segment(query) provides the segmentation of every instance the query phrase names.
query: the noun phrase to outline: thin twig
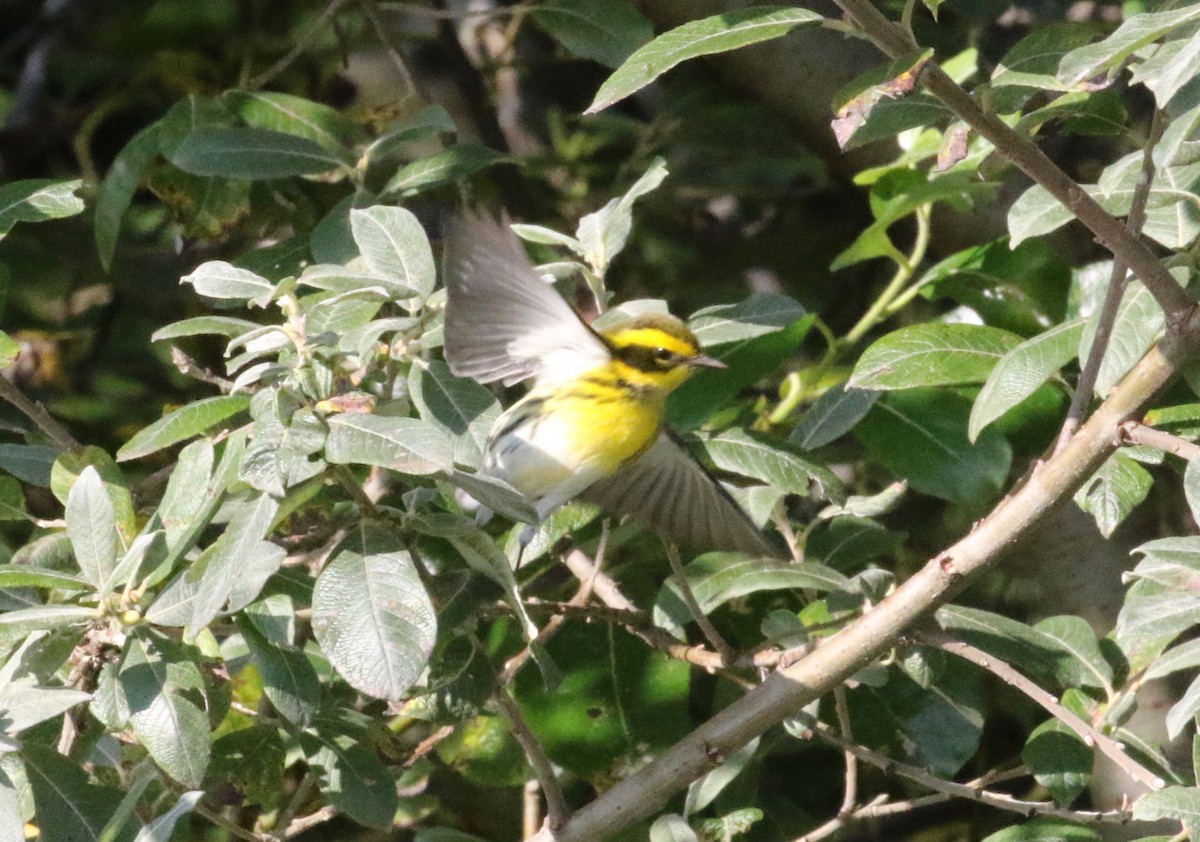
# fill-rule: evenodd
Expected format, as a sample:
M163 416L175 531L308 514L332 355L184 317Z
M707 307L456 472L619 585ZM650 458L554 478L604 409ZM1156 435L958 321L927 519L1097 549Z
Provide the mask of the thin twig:
M1151 249L1091 197L1035 144L1022 136L994 115L983 110L973 97L934 62L929 62L921 74L921 83L978 134L993 144L999 152L1068 208L1077 219L1090 229L1101 243L1130 267L1166 312L1168 332L1175 333L1183 331L1194 306L1191 296L1176 282ZM910 53L917 47L910 35L883 15L869 0L834 0L882 52L894 59Z
M171 346L171 361L183 375L208 384L216 386L222 393L227 394L233 390L233 381L224 378L199 365L188 355L177 347Z
M1122 256L1115 254L1109 282L1099 315L1095 334L1055 447L1055 452L1062 449L1067 441L1078 429L1090 404L1104 356L1108 348L1119 309L1127 284L1128 267ZM1139 236L1145 221L1147 203L1154 177L1153 151L1163 132L1162 112L1156 109L1144 149L1140 178L1135 186L1126 226L1133 236Z
M288 803L276 818L274 835L278 838L287 838L287 830L303 807L319 789L317 780L312 773L308 771L301 780Z
M860 814L856 811L851 814L840 813L828 821L798 838L793 842L819 842L835 834L853 821L857 821ZM866 806L874 806L881 805L886 802L888 798L887 794L879 794Z
M928 645L970 661L990 672L1023 693L1072 730L1089 746L1097 749L1111 760L1129 777L1152 791L1161 789L1167 784L1162 778L1143 766L1127 754L1119 743L1101 732L1059 702L1054 696L1026 677L1006 662L962 641L957 640L939 632L922 631L912 635L915 641Z
M677 547L669 542L666 546L666 554L674 574L681 595L690 612L707 640L721 656L723 666L730 666L734 663L736 656L734 651L720 634L705 614L688 583Z
M50 440L63 449L74 452L79 452L83 448L60 423L52 417L41 404L29 399L7 378L0 376L0 398L13 406L33 422Z
M486 19L514 14L515 10L511 7L505 6L499 6L487 9L445 10L432 8L416 3L391 0L388 2L382 2L378 3L379 10L384 12L403 13L435 20L463 20L477 18Z
M285 70L308 49L310 42L314 41L329 21L349 0L333 0L302 36L298 38L290 51L267 70L246 82L244 86L247 90L255 90L264 86Z
M1126 824L1132 819L1132 810L1128 808L1105 811L1074 810L1060 807L1052 802L1022 800L1006 794L988 790L974 782L965 784L944 780L922 768L897 761L890 757L844 739L831 727L802 712L795 716L808 729L822 740L844 750L853 752L857 758L886 772L899 774L916 782L927 788L950 796L976 801L999 809L1020 813L1028 817L1039 815L1066 819L1081 822Z
M339 815L339 811L331 805L327 805L306 816L296 818L290 822L283 834L284 839L291 839L319 824L329 821Z
M497 679L501 687L510 684L520 669L532 655L534 647L543 645L556 634L567 619L567 613L558 613L551 618L532 641L506 663ZM596 580L603 562L607 531L606 527L603 532L591 574L580 580L580 588L566 606L582 608L587 605L592 596Z
M523 790L522 833L523 837L533 836L542 824L541 809L541 790L540 783L536 777L526 781Z
M845 769L845 779L842 803L838 811L838 816L845 816L854 812L858 794L858 771L857 758L850 751L844 751ZM841 685L834 692L835 708L839 727L842 737L849 742L854 741L846 694L845 686Z
M375 5L374 0L359 0L359 4L375 32L378 39L402 78L410 97L420 96L416 81L399 50L391 41L386 28L382 23Z
M538 740L529 727L519 707L510 694L507 686L500 686L493 696L508 720L514 736L521 746L539 781L547 802L546 826L552 831L562 826L570 815L552 763Z
M1200 459L1200 445L1165 431L1157 429L1136 421L1130 421L1120 426L1119 432L1122 442L1148 446L1164 452L1173 454L1189 462Z
M202 803L197 803L193 811L213 824L223 829L233 836L248 842L268 842L268 838L245 829L222 815L218 812L207 807Z

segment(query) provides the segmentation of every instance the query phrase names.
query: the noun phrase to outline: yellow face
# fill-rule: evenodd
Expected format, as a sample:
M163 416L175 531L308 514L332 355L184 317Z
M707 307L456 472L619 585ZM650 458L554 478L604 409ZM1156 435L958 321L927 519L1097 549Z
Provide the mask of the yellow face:
M665 396L683 383L697 366L724 367L718 361L701 354L698 340L679 319L664 315L647 315L602 334L612 351L615 374L621 379L636 387L648 388Z

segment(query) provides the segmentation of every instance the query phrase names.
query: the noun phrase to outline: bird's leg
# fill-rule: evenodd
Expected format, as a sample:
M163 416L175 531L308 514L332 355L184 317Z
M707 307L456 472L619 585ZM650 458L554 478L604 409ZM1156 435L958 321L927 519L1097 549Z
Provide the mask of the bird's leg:
M666 543L666 552L682 596L691 614L706 638L720 656L725 666L732 666L734 662L734 651L715 628L700 606L685 576L678 549L673 543Z

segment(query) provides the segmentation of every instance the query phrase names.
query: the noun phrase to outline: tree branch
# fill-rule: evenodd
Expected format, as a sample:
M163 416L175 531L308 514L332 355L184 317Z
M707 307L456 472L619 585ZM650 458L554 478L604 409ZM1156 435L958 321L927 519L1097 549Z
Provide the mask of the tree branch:
M1103 359L1108 347L1115 322L1127 283L1128 266L1122 256L1115 256L1110 279L1097 323L1097 327L1088 356L1077 382L1068 413L1054 449L1061 449L1065 443L1078 429L1090 403ZM1141 175L1135 187L1126 227L1135 236L1139 235L1144 224L1147 204L1154 175L1153 150L1161 136L1163 129L1162 112L1156 109L1144 149Z
M1097 729L1060 703L1049 693L1007 663L988 654L969 644L941 633L922 631L913 636L914 640L970 661L995 675L1024 694L1074 731L1087 745L1096 749L1105 755L1131 779L1151 790L1161 789L1167 784L1164 780L1129 756L1117 742Z
M41 404L31 400L5 377L0 376L0 398L13 406L33 422L50 440L63 449L74 452L79 452L83 448L71 435Z
M979 106L967 91L956 83L935 62L929 62L921 76L922 84L981 136L993 144L1000 153L1067 207L1115 257L1125 262L1153 295L1165 312L1169 333L1183 330L1194 303L1143 241L1104 209L1050 159L1040 148ZM868 0L835 0L836 4L846 13L882 52L894 59L911 52L918 47L907 32L889 20Z
M1178 374L1180 366L1200 340L1200 319L1189 318L1148 352L1062 450L961 540L935 557L876 606L797 663L777 671L638 772L626 778L579 811L557 832L545 828L532 838L538 842L582 842L607 837L656 812L671 795L713 768L715 759L729 755L753 738L828 692L893 646L898 637L918 619L947 602L977 574L990 566L1058 504L1069 497L1117 447L1119 425L1132 417Z
M1120 426L1119 433L1123 442L1131 444L1145 445L1161 451L1173 454L1187 461L1200 460L1200 445L1165 431L1156 429L1136 421L1130 421Z
M944 780L922 768L899 762L890 757L844 739L831 727L804 713L798 713L796 718L822 740L853 754L859 759L889 773L896 773L915 781L927 788L946 795L975 801L1003 810L1020 813L1028 817L1039 815L1061 818L1081 822L1126 824L1133 818L1131 808L1106 811L1085 811L1062 808L1052 802L1030 801L985 789L982 783L988 776L966 784Z

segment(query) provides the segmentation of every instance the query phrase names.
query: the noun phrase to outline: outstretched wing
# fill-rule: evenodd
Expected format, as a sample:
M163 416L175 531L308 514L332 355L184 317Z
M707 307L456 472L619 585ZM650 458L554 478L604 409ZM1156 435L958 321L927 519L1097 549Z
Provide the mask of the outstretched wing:
M453 374L486 383L500 380L507 386L532 376L541 384L571 379L611 359L606 346L553 288L540 279L516 236L504 225L485 215L462 215L451 220L446 227L443 251L443 276L448 298L444 334L445 356Z
M628 514L637 522L668 540L675 541L698 551L722 550L774 557L781 555L723 488L669 433L664 431L647 451L613 475L595 483L579 496L614 514Z

